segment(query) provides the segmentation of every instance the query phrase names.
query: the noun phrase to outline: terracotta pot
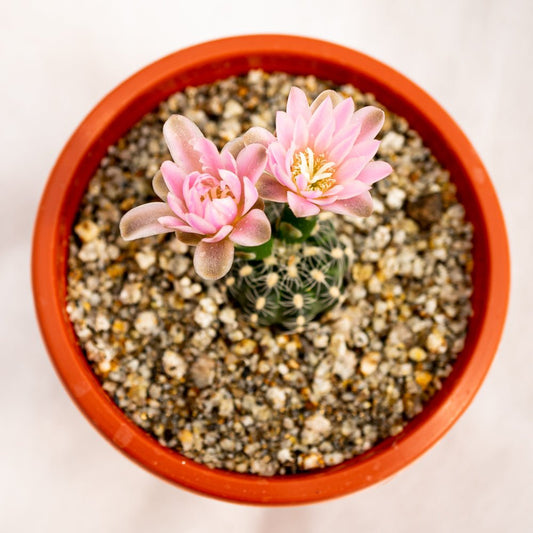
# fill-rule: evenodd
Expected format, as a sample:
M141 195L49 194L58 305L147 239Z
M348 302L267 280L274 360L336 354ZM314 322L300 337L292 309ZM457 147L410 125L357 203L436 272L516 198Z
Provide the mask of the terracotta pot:
M399 73L369 57L338 45L306 38L272 35L258 35L224 39L195 46L170 55L148 66L124 82L101 101L80 125L66 145L53 169L42 198L35 225L32 272L35 303L43 336L52 360L66 388L80 409L99 431L122 452L153 473L190 490L230 501L263 504L301 504L340 496L369 486L393 474L414 460L444 435L470 403L485 377L497 348L505 318L509 289L509 257L507 237L500 207L488 175L474 149L457 125L431 97ZM189 85L198 85L257 68L313 75L341 83L351 83L362 90L374 93L380 102L409 121L451 175L469 219L474 224L474 314L471 320L465 348L442 388L402 433L381 443L366 453L336 466L312 473L268 478L210 469L162 446L128 419L102 389L79 347L65 308L68 239L78 206L87 184L107 148L163 99Z

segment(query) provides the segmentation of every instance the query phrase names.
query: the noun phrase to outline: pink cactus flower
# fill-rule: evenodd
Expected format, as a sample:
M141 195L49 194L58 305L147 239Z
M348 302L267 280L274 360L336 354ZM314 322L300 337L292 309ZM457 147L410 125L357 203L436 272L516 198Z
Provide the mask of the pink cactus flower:
M260 179L257 186L261 197L266 200L288 203L296 217L314 216L323 210L345 215L370 216L373 206L369 191L373 183L389 175L393 169L385 161L371 161L378 149L380 142L374 139L384 123L384 111L370 105L354 112L353 98L344 99L337 93L330 90L322 92L309 106L304 92L294 86L289 93L286 112L278 112L276 119L276 137L266 132L254 137L268 147L268 158L267 171Z
M207 279L219 279L229 271L234 259L234 245L255 246L265 243L271 237L271 226L263 210L263 202L259 199L256 183L265 168L267 160L266 149L260 144L250 144L237 151L224 148L220 154L212 142L205 138L196 125L185 117L176 114L167 120L162 131L173 160L164 162L153 180L153 189L163 201L149 203L136 207L124 215L120 223L121 234L125 241L173 231L182 242L196 246L194 257L194 267L199 275Z

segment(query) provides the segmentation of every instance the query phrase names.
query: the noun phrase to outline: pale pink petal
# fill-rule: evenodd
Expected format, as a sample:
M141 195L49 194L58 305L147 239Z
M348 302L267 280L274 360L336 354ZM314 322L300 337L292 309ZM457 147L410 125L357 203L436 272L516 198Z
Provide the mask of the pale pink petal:
M151 202L134 208L126 213L122 218L119 225L120 232L123 239L127 241L135 239L173 231L173 230L163 226L158 221L159 217L170 216L174 214L165 202Z
M356 142L358 142L373 139L378 134L384 123L385 115L381 109L373 106L367 106L357 110L353 116L353 122L359 122L361 125L361 130Z
M316 215L320 212L320 208L316 205L296 194L290 191L287 194L287 198L289 206L296 217L304 217Z
M212 202L206 202L205 207L205 211L203 215L204 220L215 227L217 232L223 226L228 222L226 217L218 210L214 206Z
M299 174L295 179L296 185L300 192L306 190L308 185L308 180L303 174Z
M268 166L273 166L275 165L282 169L288 170L287 165L287 155L288 153L279 141L271 144L268 148L267 152L268 160Z
M172 192L179 198L183 198L183 184L187 174L175 163L171 161L165 161L161 166L161 173L165 184L168 189Z
M267 161L267 152L265 147L260 144L252 144L245 147L239 154L237 158L237 173L241 178L245 176L249 178L252 183L256 182L264 171Z
M220 155L217 148L212 141L202 137L193 141L195 150L200 154L199 158L202 165L202 172L209 173L207 174L215 175L219 169L223 167Z
M182 229L184 225L184 221L174 216L162 216L157 219L160 224L165 227L170 229L171 230Z
M180 115L173 115L164 123L163 130L164 137L172 157L175 162L187 173L201 170L201 165L199 159L199 155L194 149L191 143L192 140L203 137L203 135L197 126L191 121L185 117Z
M211 223L207 221L197 214L195 213L187 213L184 218L185 220L192 228L205 235L211 235L215 233L218 229Z
M337 196L333 195L334 196L326 196L318 198L313 198L311 201L322 209L327 210L327 206L331 205L337 201Z
M210 243L214 243L219 241L227 237L232 231L234 229L232 225L223 225L213 237L203 239L203 242Z
M329 89L320 93L315 99L312 103L310 107L311 111L314 113L322 103L325 99L330 99L334 107L338 106L343 100L341 95L335 91Z
M330 145L335 129L335 125L333 120L328 120L316 137L314 141L313 146L315 153L319 154L324 153L329 149Z
M332 123L333 113L333 105L330 98L325 98L313 114L309 122L309 143L312 145L317 137L330 121Z
M221 186L227 187L232 194L234 198L236 203L239 203L241 199L242 189L242 182L236 174L232 172L228 171L224 169L220 169L219 173L221 180Z
M234 243L243 246L257 246L262 244L269 240L271 236L271 225L264 211L257 209L253 209L242 218L235 226L229 237Z
M393 170L390 164L384 161L373 161L368 163L364 169L360 172L357 178L359 182L360 181L366 184L371 185L376 182L388 176Z
M272 143L276 141L276 137L271 133L267 130L261 127L256 126L251 128L245 133L243 137L245 145L248 145L257 143L267 147Z
M326 209L331 212L343 215L354 215L362 217L367 217L372 213L373 207L372 199L370 193L367 191L355 197L347 199L339 200L327 207Z
M235 159L239 153L245 146L245 144L243 136L240 136L226 143L222 149L221 155L227 152L229 152Z
M368 158L364 157L359 157L351 159L345 160L335 172L335 179L337 183L341 184L347 181L355 180L360 172L368 162Z
M195 213L202 216L204 211L203 202L201 198L202 191L198 189L201 189L198 186L184 191L185 201L185 208L183 209L184 213Z
M230 197L224 198L216 198L212 200L211 204L224 218L226 224L231 224L237 215L237 205L234 199Z
M235 158L228 149L225 152L224 148L220 154L221 168L237 174L237 166Z
M161 200L166 201L169 190L164 181L163 176L159 169L155 175L152 181L152 187L154 191Z
M326 156L329 161L333 161L337 163L342 162L349 153L352 148L354 143L354 138L347 137L335 143L335 139L333 139L331 148L326 154Z
M361 194L369 190L370 186L363 182L357 179L357 180L351 182L347 182L341 186L343 190L335 191L335 193L339 199L345 199L353 197Z
M332 139L332 146L336 145L348 138L352 140L352 145L356 143L357 137L360 133L361 125L360 123L353 123L350 121L345 127L335 132Z
M208 243L202 240L196 248L193 261L194 267L197 273L205 279L212 280L220 279L227 274L230 269L233 262L234 254L234 244L227 238L213 243Z
M176 231L183 232L183 233L199 235L201 238L205 238L205 234L201 233L199 233L196 229L192 228L188 225L183 224L181 225L176 225L175 227Z
M307 147L309 135L307 124L302 116L298 116L295 121L295 126L293 132L292 146L295 151L303 150Z
M259 195L257 189L247 177L243 177L243 192L244 200L242 214L246 213L253 207L257 200Z
M374 140L365 141L360 143L358 142L354 145L347 157L348 159L358 157L366 157L370 161L376 154L380 144L380 141L373 139Z
M167 195L167 201L168 205L173 212L175 216L177 216L183 219L184 216L187 211L185 204L182 200L176 197L172 192Z
M269 162L267 167L277 180L286 187L291 190L296 190L296 187L293 182L290 167L290 165L294 156L292 151L286 152L285 151L281 144L276 142L269 146L268 150Z
M287 189L281 185L279 181L269 174L264 173L259 179L256 185L260 197L268 201L287 203Z
M300 116L307 121L311 115L307 98L305 94L302 90L298 88L293 86L290 91L287 102L286 111L287 109L287 114L293 118L294 121L299 116Z
M290 117L284 112L278 111L276 115L276 132L278 140L284 148L289 148L292 140L292 136L294 128L294 120Z
M349 123L352 116L355 108L353 99L350 97L345 99L334 107L333 113L335 120L335 129L338 131L342 130Z

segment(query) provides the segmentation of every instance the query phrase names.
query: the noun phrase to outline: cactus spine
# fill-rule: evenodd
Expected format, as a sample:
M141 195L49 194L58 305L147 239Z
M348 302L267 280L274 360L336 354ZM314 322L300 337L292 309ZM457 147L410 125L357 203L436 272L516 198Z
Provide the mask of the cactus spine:
M232 268L226 280L229 294L239 303L251 322L263 326L280 325L287 329L299 329L319 314L332 308L340 300L344 278L348 265L348 259L344 249L337 238L334 226L330 220L304 219L296 219L287 207L283 212L278 204L267 203L265 210L273 226L273 240L265 248L266 252L249 249L237 254Z

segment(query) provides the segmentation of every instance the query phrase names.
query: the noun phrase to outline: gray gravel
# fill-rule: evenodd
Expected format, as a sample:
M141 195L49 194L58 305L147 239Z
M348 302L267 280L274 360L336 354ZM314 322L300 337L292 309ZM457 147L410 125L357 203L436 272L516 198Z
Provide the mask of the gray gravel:
M146 116L109 150L89 185L70 239L67 309L88 361L112 400L137 424L153 435L160 443L208 466L262 475L287 474L337 464L367 450L386 437L400 433L434 393L440 389L464 343L471 307L472 232L447 174L405 120L387 111L379 157L391 162L395 173L374 187L375 213L365 220L332 217L340 237L353 262L342 304L295 334L248 325L227 296L224 282L206 283L193 273L190 248L167 235L125 243L118 235L118 223L124 211L154 198L150 181L162 161L169 157L160 129L171 113L184 113L220 146L254 124L272 129L276 109L284 109L290 85L300 85L311 98L333 85L313 78L250 71L249 75L179 92ZM372 95L364 95L349 85L339 88L358 105L377 105Z

